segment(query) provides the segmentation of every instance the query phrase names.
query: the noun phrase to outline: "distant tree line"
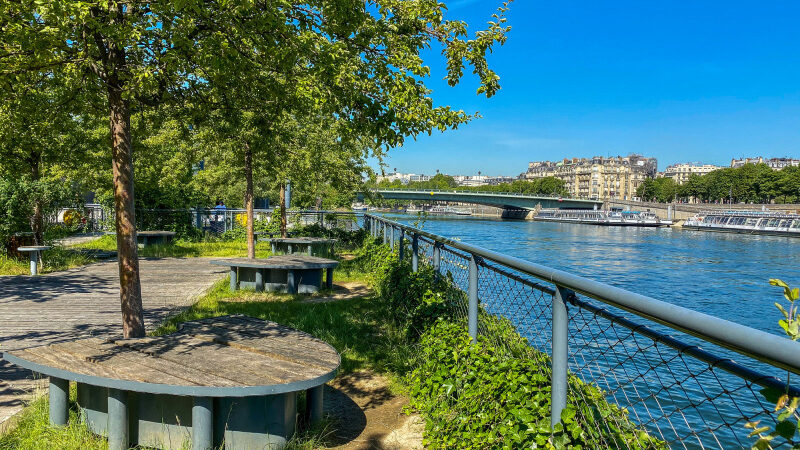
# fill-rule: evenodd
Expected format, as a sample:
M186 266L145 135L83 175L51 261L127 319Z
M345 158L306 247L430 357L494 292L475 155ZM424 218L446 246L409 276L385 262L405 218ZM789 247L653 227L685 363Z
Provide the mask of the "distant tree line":
M516 193L536 195L542 195L565 196L568 194L563 180L553 177L547 177L530 180L515 180L509 183L502 183L494 185L470 186L460 186L451 175L438 174L427 181L411 182L404 184L399 180L395 180L391 182L384 180L378 183L377 187L382 188L431 189L452 190L481 192L495 192Z
M685 184L679 185L671 178L648 179L637 188L637 196L646 201L671 202L677 200L688 201L694 198L701 202L738 203L793 203L800 202L800 167L788 167L775 171L765 164L747 164L741 167L720 169L702 176L693 174Z

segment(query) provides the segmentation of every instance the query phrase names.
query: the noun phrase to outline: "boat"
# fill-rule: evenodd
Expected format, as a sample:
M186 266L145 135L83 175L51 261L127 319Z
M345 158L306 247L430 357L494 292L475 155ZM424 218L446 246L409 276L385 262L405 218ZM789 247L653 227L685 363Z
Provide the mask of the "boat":
M351 209L354 211L367 211L368 209L367 205L355 203L351 205Z
M654 213L647 211L643 212L637 211L614 211L594 210L572 209L541 209L533 220L543 221L588 224L608 226L623 226L654 227L667 226L672 225L672 220L662 220Z
M685 221L683 228L696 230L726 232L786 236L800 236L800 215L771 212L739 211L710 211L699 213Z
M430 214L453 215L472 215L471 211L452 207L448 206L435 206L426 211Z
M406 208L405 212L408 213L414 214L423 212L425 210L421 208L416 206L410 206Z

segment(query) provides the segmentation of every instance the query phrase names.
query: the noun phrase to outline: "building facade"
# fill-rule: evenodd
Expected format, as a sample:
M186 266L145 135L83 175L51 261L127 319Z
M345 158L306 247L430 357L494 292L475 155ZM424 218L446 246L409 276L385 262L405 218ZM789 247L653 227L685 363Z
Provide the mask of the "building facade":
M732 159L730 167L737 168L745 165L746 164L766 164L774 170L780 170L786 167L793 166L795 167L800 166L800 159L789 158L785 157L779 158L771 158L767 159L760 156L758 157L750 158Z
M631 154L627 156L582 158L567 158L559 162L547 161L531 162L526 173L522 174L520 178L529 180L539 178L554 177L565 181L565 187L572 197L604 200L611 199L633 200L638 186L647 179L655 177L657 169L657 160L636 154Z
M723 167L708 164L694 163L681 163L667 166L663 174L664 177L672 178L677 184L682 184L686 183L691 175L705 175L715 170L721 169Z

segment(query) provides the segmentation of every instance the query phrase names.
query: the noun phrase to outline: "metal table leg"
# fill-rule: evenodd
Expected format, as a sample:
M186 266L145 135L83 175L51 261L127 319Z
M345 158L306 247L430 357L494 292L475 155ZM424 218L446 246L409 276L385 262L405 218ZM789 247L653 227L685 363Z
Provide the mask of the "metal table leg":
M69 380L52 377L50 377L49 396L49 419L50 425L59 426L63 426L67 424L68 420Z
M209 397L195 397L193 400L192 415L192 438L194 450L209 450L213 448L213 399Z
M324 385L321 385L307 390L306 393L307 414L309 423L313 424L319 421L323 418L323 403Z
M127 450L129 446L128 413L128 392L123 390L108 388L108 442L109 450Z

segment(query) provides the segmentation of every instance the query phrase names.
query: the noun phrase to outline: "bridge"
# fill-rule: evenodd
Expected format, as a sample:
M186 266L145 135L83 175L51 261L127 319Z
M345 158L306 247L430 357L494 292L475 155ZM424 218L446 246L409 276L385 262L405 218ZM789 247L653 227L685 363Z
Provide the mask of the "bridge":
M398 189L379 189L374 191L385 199L397 200L432 201L466 203L485 205L501 208L508 211L521 210L529 211L535 209L539 205L543 208L578 209L601 209L603 201L583 199L577 199L514 193L479 192L473 191L442 190Z

